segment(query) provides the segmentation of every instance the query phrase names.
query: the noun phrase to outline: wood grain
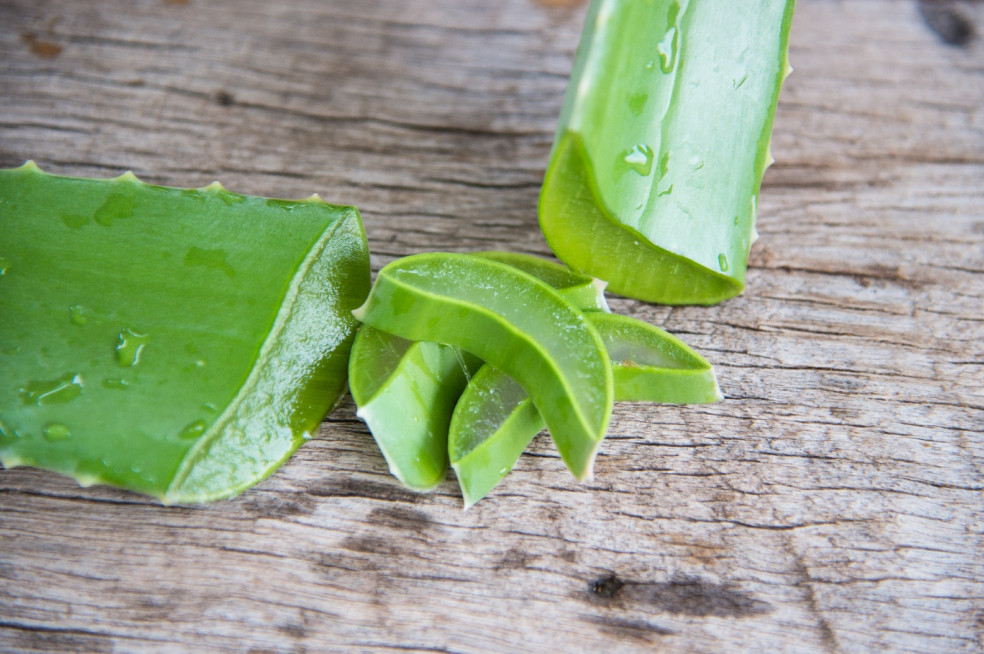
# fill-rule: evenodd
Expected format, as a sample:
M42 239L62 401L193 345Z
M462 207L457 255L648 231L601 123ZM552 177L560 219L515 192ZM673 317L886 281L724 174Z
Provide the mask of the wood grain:
M618 405L592 484L575 483L543 435L493 496L464 513L453 478L426 496L401 490L347 399L326 421L320 433L270 479L234 500L201 507L161 507L139 496L106 488L81 489L73 482L29 468L0 471L0 651L246 651L631 652L980 652L984 647L984 200L984 42L971 36L955 47L930 28L915 2L800 0L790 54L796 70L783 90L772 145L777 161L765 179L746 294L714 308L661 307L615 298L612 307L676 332L715 363L727 401L707 406ZM218 179L235 191L284 197L321 196L362 209L375 269L396 257L420 251L498 249L548 254L536 221L536 200L585 7L581 2L406 0L231 2L14 0L0 4L0 167L31 159L55 173L112 177L129 168L150 182L197 187ZM984 30L984 4L958 3L943 8Z

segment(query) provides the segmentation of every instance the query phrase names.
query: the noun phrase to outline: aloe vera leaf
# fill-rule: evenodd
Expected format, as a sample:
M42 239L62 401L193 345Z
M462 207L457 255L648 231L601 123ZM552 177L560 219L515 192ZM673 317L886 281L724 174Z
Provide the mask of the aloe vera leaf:
M455 404L470 376L482 364L474 356L456 347L427 342L412 342L365 325L357 333L349 361L349 387L358 408L357 413L367 424L394 476L407 487L419 491L428 491L445 479L448 463L447 444L448 424Z
M659 328L637 319L626 316L610 314L590 314L589 318L599 331L612 362L616 401L640 401L685 404L713 403L723 399L712 367L708 361L678 338Z
M605 282L577 272L564 265L529 254L494 251L473 252L475 255L512 266L534 276L548 284L572 304L583 311L599 311L610 313L610 309L604 296Z
M713 304L743 291L749 249L753 240L757 200L763 172L771 160L769 143L780 86L789 71L787 50L794 0L732 2L593 0L588 13L539 202L540 227L557 257L575 269L609 282L610 291L647 301L671 304Z
M505 373L486 364L476 373L465 389L455 408L449 430L449 456L463 493L466 509L483 498L512 469L527 446L544 427L544 422L522 387ZM614 376L614 396L616 401L643 401L677 403L705 403L719 401L722 397L711 365L682 341L663 330L631 317L590 312L587 316L598 329L610 357Z
M358 319L370 326L410 340L429 341L458 346L511 375L525 388L543 416L564 461L578 479L589 479L596 451L606 431L612 408L612 372L601 338L588 320L549 285L513 267L468 254L432 253L411 256L392 262L381 270L365 304L354 313Z
M216 183L201 189L177 189L145 184L129 173L110 181L46 175L30 163L16 169L0 171L0 254L6 263L0 285L0 455L4 467L30 465L70 475L82 483L121 486L171 502L198 502L234 495L268 475L312 434L344 388L349 350L357 324L349 312L366 298L370 284L367 245L357 210L329 205L314 196L306 200L276 200L232 194Z
M469 378L483 363L460 348L423 341L412 342L368 326L362 326L354 341L349 363L349 386L357 407L357 415L365 421L393 475L408 488L419 491L428 491L445 479L448 462L448 427L455 404ZM510 265L536 277L555 287L561 295L580 308L609 310L603 294L604 284L561 265L532 255L490 251L474 253L481 257Z

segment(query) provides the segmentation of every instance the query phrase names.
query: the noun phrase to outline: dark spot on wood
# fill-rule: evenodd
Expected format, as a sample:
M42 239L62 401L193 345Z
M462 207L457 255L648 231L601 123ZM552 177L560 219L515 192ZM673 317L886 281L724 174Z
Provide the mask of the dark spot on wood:
M975 35L974 25L952 2L944 0L920 0L918 4L920 12L927 26L938 35L943 42L955 46L966 46Z
M398 482L394 479L392 483L386 483L356 478L347 478L341 479L331 478L314 484L306 491L312 495L319 497L357 497L394 502L414 503L419 500L418 494L400 487Z
M824 387L849 392L854 392L860 390L868 385L868 380L859 378L855 376L839 374L823 374L820 379L821 383Z
M572 563L576 562L578 558L577 552L573 550L563 550L557 554L557 558L567 562Z
M5 579L12 580L16 578L16 572L15 567L11 565L6 563L0 562L0 579Z
M67 628L27 625L7 622L3 625L1 642L3 651L20 652L36 651L41 652L67 651L101 653L115 650L112 636L78 632Z
M362 554L383 555L389 556L401 554L402 549L390 542L380 538L364 536L349 536L341 544L342 548L349 551Z
M369 512L368 521L376 525L400 529L419 530L432 524L430 518L424 512L413 509L394 506L395 507L376 508Z
M241 501L244 508L256 518L287 518L298 515L310 515L316 509L316 500L308 495L301 493L295 493L287 494L271 492L255 491L244 496Z
M529 560L529 556L526 551L518 548L511 548L504 554L495 568L497 570L520 569L524 569L528 566Z
M822 641L828 651L835 652L841 650L834 631L820 606L813 588L812 578L802 556L794 551L791 545L787 544L786 549L794 554L795 560L794 568L797 578L796 586L805 588L807 601L811 612L817 619L817 627Z
M309 559L312 564L312 570L319 576L335 584L343 584L350 587L353 575L358 577L364 573L378 571L380 567L376 559L372 557L366 557L362 551L357 555L341 553L342 554L318 551L310 553ZM369 544L352 542L351 547L359 549L367 549Z
M613 573L590 582L588 589L592 596L604 599L612 599L626 584Z
M601 632L620 638L648 642L652 642L654 636L670 635L676 632L669 629L640 620L634 620L604 616L583 616L586 621L591 622L599 626Z
M866 288L871 285L873 281L880 282L884 284L896 284L907 289L918 289L924 286L924 282L906 275L901 267L882 264L874 264L856 272L852 276L861 286Z
M226 91L221 90L216 93L215 99L218 105L223 106L230 106L235 103L235 99L233 95Z
M185 6L190 4L190 0L164 0L164 3L170 5Z
M295 640L300 640L308 637L308 629L303 625L296 622L290 622L278 626L277 630L286 636Z
M180 608L187 609L194 600L188 598L188 592L182 589L172 588L168 592L157 595L139 593L134 593L127 603L134 608L132 618L134 622L141 623L156 624L165 623L174 619Z
M63 50L63 46L53 42L39 38L35 33L23 33L22 38L27 45L30 52L42 58L53 59L60 55Z
M623 595L625 600L646 604L663 612L703 617L707 616L724 617L746 617L770 612L774 609L769 603L756 599L749 594L736 589L733 585L711 583L698 578L679 578L666 582L649 582L645 583L627 582Z

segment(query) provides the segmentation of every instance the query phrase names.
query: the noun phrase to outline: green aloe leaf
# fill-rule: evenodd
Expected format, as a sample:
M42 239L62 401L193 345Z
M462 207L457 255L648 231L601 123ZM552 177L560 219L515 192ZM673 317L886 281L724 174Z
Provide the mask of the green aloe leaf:
M563 460L579 480L589 478L597 448L605 434L612 407L612 371L601 338L583 314L546 283L511 266L472 255L433 253L412 256L392 262L381 270L365 304L355 312L357 318L368 325L409 340L436 342L460 347L513 376L525 388L544 417Z
M350 313L368 294L370 280L366 237L356 208L327 205L315 196L306 200L277 200L237 195L216 184L197 190L147 185L129 173L111 181L48 176L31 164L0 172L0 260L0 459L5 467L31 465L70 475L84 484L109 484L145 493L169 502L197 502L234 495L268 475L312 434L344 388L349 350L357 324Z
M445 479L448 463L447 444L448 426L455 404L470 376L482 364L474 356L455 347L428 342L412 342L363 324L356 337L349 360L349 387L358 408L357 415L366 422L386 461L392 474L406 486L417 491L428 491Z
M349 362L349 386L358 408L357 413L367 424L393 475L409 488L419 491L429 491L445 478L448 462L448 427L455 404L471 375L481 366L482 362L460 348L424 341L413 342L364 325L356 336ZM532 255L490 251L474 254L483 258L513 266L555 287L561 295L576 305L601 310L609 310L603 294L604 284L561 265Z
M637 319L626 316L609 314L589 314L589 318L599 331L613 365L615 395L616 401L640 401L685 404L713 403L723 399L711 364L681 340L664 330Z
M462 394L454 411L449 430L449 453L467 508L485 496L513 467L530 442L544 427L544 422L521 386L502 371L487 365L477 372ZM679 339L661 329L631 317L590 312L587 316L597 328L607 349L614 372L614 395L616 401L642 401L680 403L709 403L722 399L712 367L707 361Z
M749 250L755 234L756 207L762 176L771 159L769 143L779 90L788 71L787 50L794 0L758 0L751 2L592 0L586 21L540 198L539 212L542 231L558 258L577 270L609 282L610 291L648 301L672 304L712 304L742 292Z
M566 266L534 255L497 251L474 252L475 255L512 266L537 278L553 287L558 293L575 306L584 311L599 311L610 313L610 309L604 296L605 282L577 272Z

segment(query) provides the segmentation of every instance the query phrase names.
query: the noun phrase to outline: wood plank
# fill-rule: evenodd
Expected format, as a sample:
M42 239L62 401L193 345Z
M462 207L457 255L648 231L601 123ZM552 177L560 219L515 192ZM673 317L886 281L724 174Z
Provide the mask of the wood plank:
M576 484L542 434L494 495L464 513L454 479L423 496L399 488L347 399L309 443L270 479L233 500L200 507L162 507L129 492L91 488L33 469L0 470L0 651L81 651L605 651L978 652L984 649L984 141L984 42L948 45L927 26L915 2L800 0L790 54L795 70L783 91L772 144L778 163L766 175L746 294L716 307L662 307L613 298L613 309L663 325L709 356L728 400L709 406L618 405L591 484ZM536 223L536 201L585 6L579 2L403 0L261 2L12 0L0 5L0 167L32 158L52 173L114 176L129 168L150 182L197 187L216 179L238 192L354 203L363 211L375 269L396 257L428 250L500 249L549 254ZM984 4L960 3L951 6L984 31Z

